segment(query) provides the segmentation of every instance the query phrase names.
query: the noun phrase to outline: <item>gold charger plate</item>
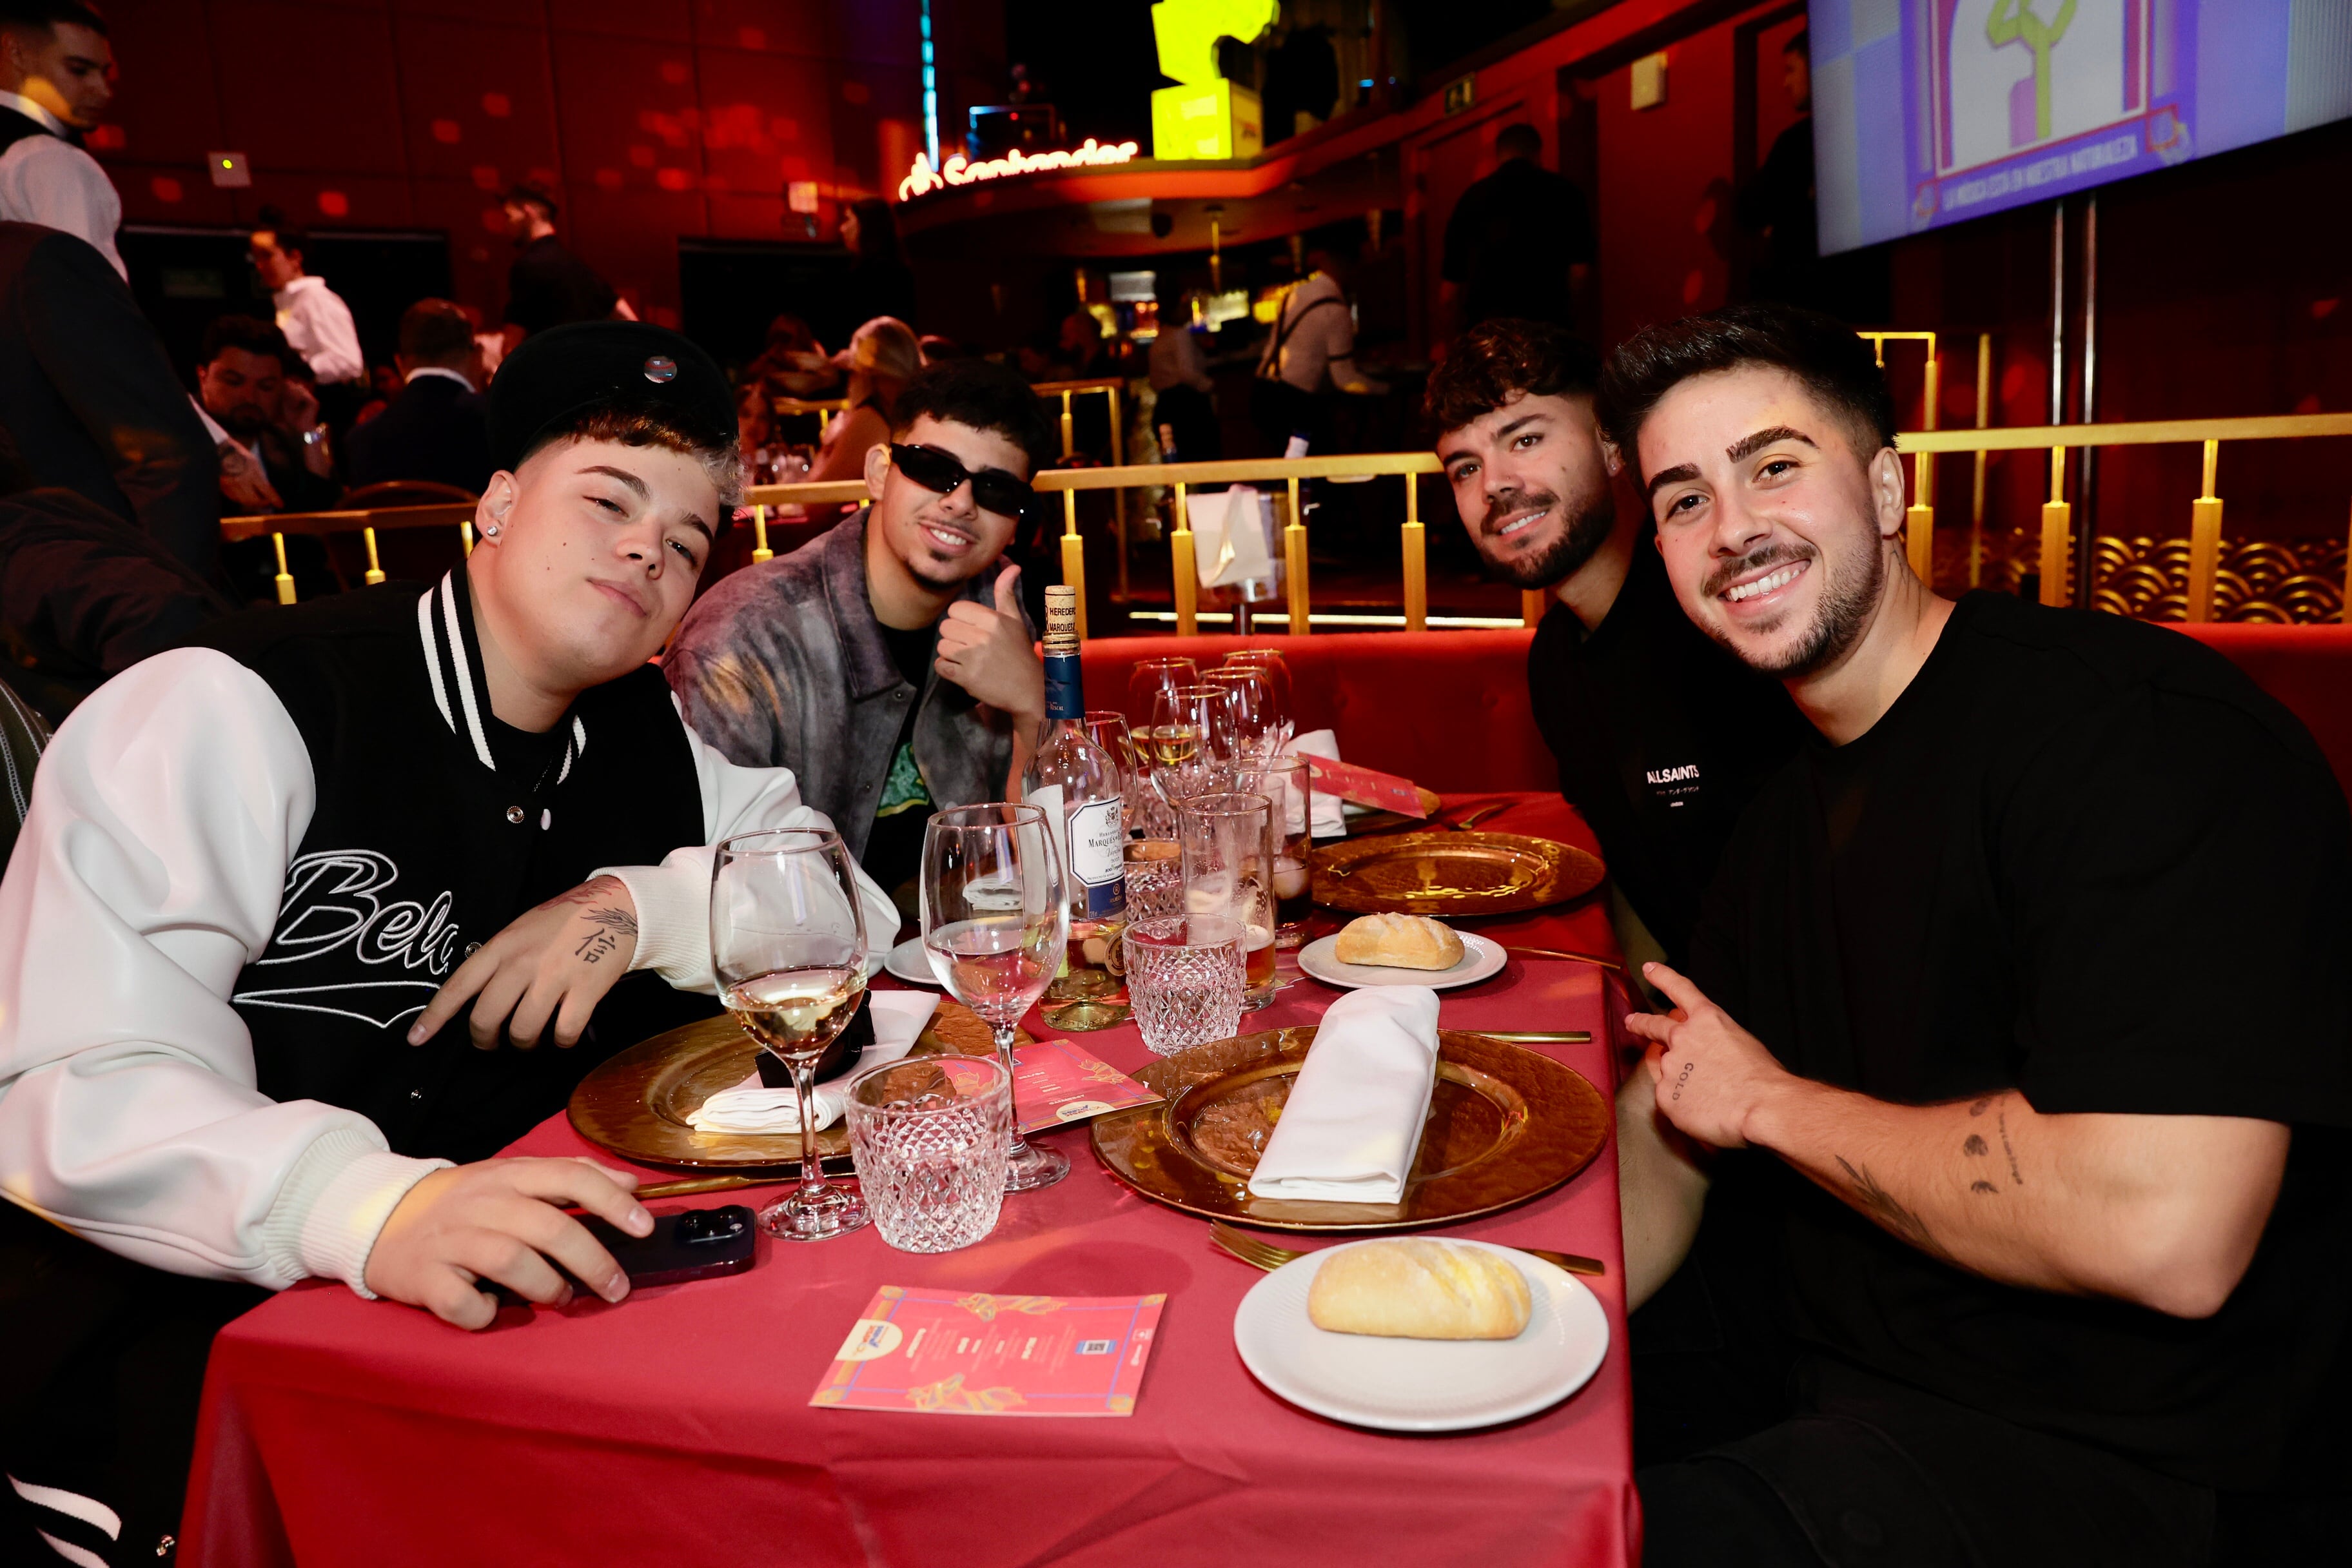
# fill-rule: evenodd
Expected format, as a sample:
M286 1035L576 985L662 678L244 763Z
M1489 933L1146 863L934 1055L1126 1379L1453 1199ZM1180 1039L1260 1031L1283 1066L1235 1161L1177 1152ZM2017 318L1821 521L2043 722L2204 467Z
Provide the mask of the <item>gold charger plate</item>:
M1583 850L1548 839L1514 834L1440 830L1342 842L1316 850L1313 878L1314 902L1353 913L1393 912L1442 917L1459 917L1514 913L1568 901L1592 890L1606 874L1601 861Z
M1475 1034L1441 1030L1439 1072L1418 1157L1399 1205L1272 1200L1253 1195L1246 1185L1268 1121L1263 1108L1285 1099L1317 1031L1308 1025L1213 1042L1151 1063L1132 1076L1164 1097L1160 1103L1097 1118L1091 1128L1095 1153L1115 1178L1147 1197L1195 1215L1301 1232L1411 1229L1458 1221L1526 1202L1569 1181L1605 1146L1613 1117L1608 1099L1580 1073L1537 1052Z
M798 1168L800 1135L705 1132L693 1129L685 1120L712 1094L738 1084L754 1069L758 1049L730 1016L721 1016L680 1026L631 1047L593 1069L574 1090L567 1110L572 1126L588 1142L636 1163L734 1172ZM994 1049L989 1026L964 1005L943 997L909 1055L992 1055ZM845 1119L814 1135L821 1168L850 1158ZM1024 1032L1016 1034L1016 1044L1030 1039Z
M1395 828L1419 826L1436 815L1442 805L1442 798L1439 794L1424 786L1415 785L1424 812L1422 817L1412 817L1392 810L1372 810L1344 818L1347 833L1350 837L1387 832Z

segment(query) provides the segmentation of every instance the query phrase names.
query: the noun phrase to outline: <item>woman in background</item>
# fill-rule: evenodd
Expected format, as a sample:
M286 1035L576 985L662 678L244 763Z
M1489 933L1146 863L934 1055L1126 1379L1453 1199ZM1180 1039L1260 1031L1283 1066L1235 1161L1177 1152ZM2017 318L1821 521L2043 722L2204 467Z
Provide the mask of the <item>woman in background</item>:
M862 478L868 449L889 442L891 402L923 363L918 339L904 321L885 316L866 321L853 336L848 349L835 362L848 372L847 407L826 426L810 482Z

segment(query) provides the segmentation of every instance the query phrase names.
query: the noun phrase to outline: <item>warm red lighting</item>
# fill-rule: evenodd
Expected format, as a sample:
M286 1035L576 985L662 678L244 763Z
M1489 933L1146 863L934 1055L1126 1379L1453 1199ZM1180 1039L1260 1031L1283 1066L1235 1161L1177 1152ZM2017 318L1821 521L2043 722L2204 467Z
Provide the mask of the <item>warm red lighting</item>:
M94 127L87 134L86 140L89 146L99 151L121 151L126 144L126 137L123 129L118 124L107 123Z
M1138 155L1139 144L1131 141L1107 146L1089 137L1079 148L1031 154L1014 149L1004 157L971 163L961 153L950 155L940 168L934 171L926 154L917 153L908 175L899 184L897 194L901 202L941 188L1066 168L1113 165L1127 163Z
M436 119L430 123L431 133L436 141L445 144L455 144L460 141L463 129L457 121L451 119Z
M176 204L184 198L184 187L179 180L159 175L151 180L151 191L156 199L166 204Z
M682 192L690 188L694 179L688 171L679 168L662 168L656 172L656 182L659 188L672 192Z
M477 188L486 191L493 191L499 189L501 184L498 168L493 164L474 165L471 172L472 180Z
M505 93L490 92L483 95L480 101L483 112L492 118L506 118L511 113L510 99Z
M351 209L350 200L345 193L334 190L322 190L317 194L316 201L319 211L324 216L338 217L348 216Z

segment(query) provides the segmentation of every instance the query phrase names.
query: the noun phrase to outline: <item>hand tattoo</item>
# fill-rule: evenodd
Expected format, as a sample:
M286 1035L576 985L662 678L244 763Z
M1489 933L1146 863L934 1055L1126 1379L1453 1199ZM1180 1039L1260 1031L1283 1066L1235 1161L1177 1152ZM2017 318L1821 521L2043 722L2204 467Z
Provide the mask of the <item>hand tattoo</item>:
M618 885L614 879L600 878L579 885L544 901L539 909L551 909L564 905L578 905L596 903L608 897L613 888Z
M575 957L592 965L619 948L625 938L633 953L639 928L634 915L625 910L602 908L588 911L584 917L594 927L575 948Z
M1971 1191L1975 1193L1997 1194L1999 1190L1995 1184L1988 1181L1977 1180L1971 1184Z
M2014 1184L2022 1186L2022 1177L2006 1128L2005 1105L1997 1118L1997 1127L2003 1147Z
M1670 1097L1671 1100L1678 1101L1684 1088L1695 1071L1696 1062L1689 1061L1685 1063L1677 1078Z
M1970 1156L1985 1156L1989 1152L1989 1147L1980 1135L1971 1134L1964 1141L1963 1152Z

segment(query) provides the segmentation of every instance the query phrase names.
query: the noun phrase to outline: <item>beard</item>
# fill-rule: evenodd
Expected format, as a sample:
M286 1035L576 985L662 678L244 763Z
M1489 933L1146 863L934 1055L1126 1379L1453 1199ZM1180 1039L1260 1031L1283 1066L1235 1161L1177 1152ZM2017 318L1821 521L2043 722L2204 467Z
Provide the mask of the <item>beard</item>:
M1704 629L1750 668L1780 679L1801 679L1841 660L1862 635L1883 594L1888 574L1882 547L1862 551L1859 559L1828 576L1812 618L1792 647L1780 656L1760 659L1741 648L1727 631L1710 625ZM1711 600L1738 578L1782 563L1811 562L1815 570L1829 571L1818 548L1774 543L1717 568L1703 585L1703 595Z
M1503 563L1486 555L1483 545L1500 518L1528 506L1558 507L1560 498L1549 492L1507 492L1490 506L1476 532L1482 556L1493 571L1521 589L1549 589L1572 575L1591 559L1612 531L1616 518L1613 490L1604 484L1580 508L1566 508L1560 535L1545 548Z

